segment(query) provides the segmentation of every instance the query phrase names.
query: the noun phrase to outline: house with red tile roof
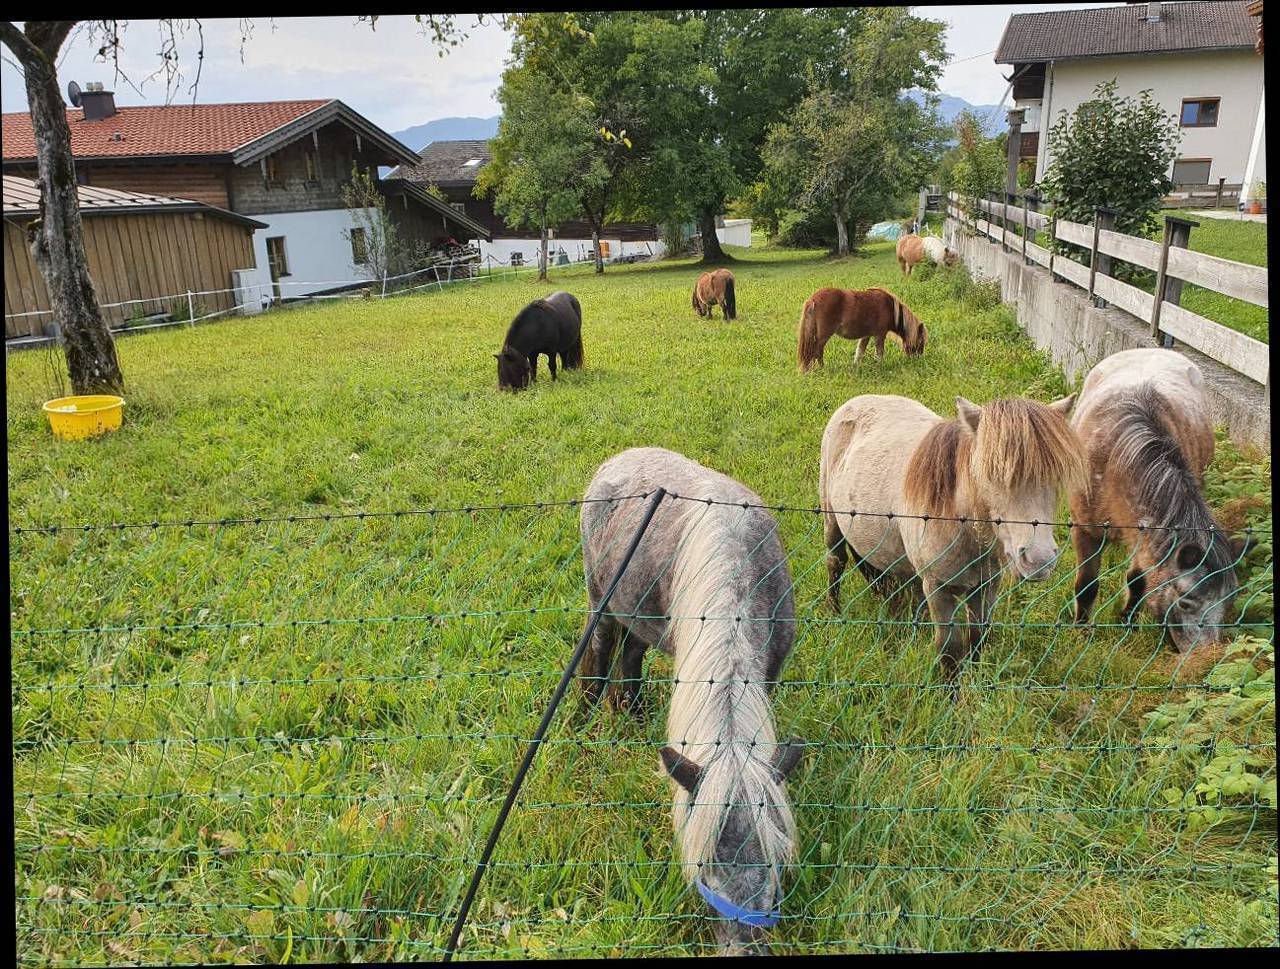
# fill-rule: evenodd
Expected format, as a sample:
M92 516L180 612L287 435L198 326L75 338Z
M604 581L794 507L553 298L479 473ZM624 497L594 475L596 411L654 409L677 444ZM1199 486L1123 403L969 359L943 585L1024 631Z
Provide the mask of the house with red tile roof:
M86 186L188 199L252 218L267 226L254 232L254 247L263 284L268 280L277 297L290 298L335 288L335 283L362 278L364 249L351 233L357 227L341 196L354 165L375 175L379 167L416 163L418 155L338 99L322 99L242 103L116 106L112 91L80 90L76 106L66 109L78 182ZM429 244L451 238L489 238L489 230L413 183L380 183L402 239ZM29 113L4 114L0 137L5 175L35 177L35 140Z

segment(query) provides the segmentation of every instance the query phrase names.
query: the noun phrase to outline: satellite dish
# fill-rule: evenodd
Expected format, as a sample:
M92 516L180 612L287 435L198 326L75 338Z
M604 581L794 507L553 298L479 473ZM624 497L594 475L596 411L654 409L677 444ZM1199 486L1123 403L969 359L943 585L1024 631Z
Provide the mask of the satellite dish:
M69 82L67 90L69 103L74 107L80 107L81 101L81 88L75 80Z

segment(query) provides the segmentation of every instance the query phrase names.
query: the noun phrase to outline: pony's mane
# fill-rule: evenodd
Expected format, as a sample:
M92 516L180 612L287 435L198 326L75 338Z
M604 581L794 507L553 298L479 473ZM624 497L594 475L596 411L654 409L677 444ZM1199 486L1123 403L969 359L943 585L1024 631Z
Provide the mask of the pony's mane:
M723 555L723 546L734 539L723 509L703 515L674 556L671 588L677 590L670 623L675 656L674 687L668 722L668 743L703 768L695 797L678 787L674 813L686 878L696 878L699 864L710 863L729 807L734 803L765 804L765 810L756 813L756 834L769 865L784 863L794 855L795 826L788 799L770 763L778 745L764 678L764 661L735 617L744 609L737 594L732 556Z
M926 434L908 462L903 492L908 502L926 515L954 516L959 469L966 462L972 475L979 481L1008 490L1049 487L1066 490L1080 489L1087 482L1083 446L1064 418L1039 402L1017 398L992 401L983 406L976 434L960 419L940 422Z
M994 400L983 406L971 458L971 470L977 479L1009 489L1053 487L1074 490L1084 487L1087 481L1086 464L1083 445L1064 417L1041 403L1020 398Z
M509 327L504 342L509 343L511 338L527 320L541 314L554 314L554 308L542 299L536 299L525 306L515 317Z
M909 504L924 514L949 517L954 516L959 464L968 460L974 437L959 419L938 422L925 436L915 450L907 465L903 487L904 497Z
M1128 475L1135 485L1136 511L1140 518L1160 527L1150 531L1150 538L1163 553L1171 548L1177 535L1193 537L1200 546L1209 549L1205 565L1213 571L1228 568L1232 563L1223 531L1212 516L1176 437L1156 415L1175 408L1148 384L1128 392L1119 400L1114 413L1112 461Z

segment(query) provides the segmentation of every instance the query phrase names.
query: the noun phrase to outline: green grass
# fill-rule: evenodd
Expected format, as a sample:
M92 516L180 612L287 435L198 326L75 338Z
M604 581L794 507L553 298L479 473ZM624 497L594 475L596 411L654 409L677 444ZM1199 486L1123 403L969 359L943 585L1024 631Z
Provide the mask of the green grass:
M738 253L738 322L698 319L687 296L699 268L690 262L554 273L583 303L586 368L513 397L496 392L493 355L515 310L549 288L526 279L468 284L430 295L304 308L118 341L129 386L125 428L91 443L55 443L39 409L53 383L39 352L8 358L7 417L11 524L308 516L303 520L172 528L11 534L11 619L18 630L95 628L12 639L18 953L34 963L435 959L520 754L582 627L585 604L575 507L325 520L323 515L577 498L602 460L630 445L666 445L738 478L772 502L813 506L820 435L830 412L856 393L901 393L950 415L956 395L1054 398L1069 389L990 288L929 267L902 281L887 243L847 260L769 249ZM1151 628L1115 625L1124 562L1110 561L1094 628L1060 626L1070 593L1070 553L1050 583L1006 590L991 641L954 702L935 680L929 635L896 624L851 570L842 623L821 602L824 548L816 515L779 514L797 588L798 641L774 700L779 729L815 743L792 779L802 864L791 870L776 952L1276 944L1275 812L1228 795L1223 818L1207 826L1166 794L1192 791L1211 753L1154 742L1147 711L1193 698ZM703 905L674 868L667 782L657 773L663 716L642 727L607 709L582 727L571 696L531 774L477 901L465 942L471 955L675 955L710 951ZM909 361L897 345L853 368L851 342L833 340L822 372L797 374L793 333L800 305L817 286L890 285L930 327L928 352ZM1269 460L1222 443L1206 488L1233 524L1266 528L1240 596L1247 622L1270 623ZM1274 708L1239 708L1212 736L1253 746L1274 786ZM647 661L659 712L671 664L659 655Z
M1256 266L1268 267L1266 223L1191 216L1184 210L1166 210L1159 214L1192 219L1200 224L1190 231L1189 243L1192 250ZM1181 303L1186 309L1269 344L1268 309L1192 285L1183 288ZM1159 241L1162 228L1153 237Z

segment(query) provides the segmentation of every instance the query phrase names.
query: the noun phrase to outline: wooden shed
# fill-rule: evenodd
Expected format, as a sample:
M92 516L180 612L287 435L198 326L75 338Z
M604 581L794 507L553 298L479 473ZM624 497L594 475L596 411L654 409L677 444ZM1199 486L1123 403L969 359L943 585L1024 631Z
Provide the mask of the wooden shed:
M88 265L108 325L115 327L146 317L187 314L187 291L210 294L192 298L196 317L235 307L232 270L251 270L256 266L252 234L266 224L198 201L83 186L78 187ZM5 339L45 334L54 322L46 284L30 252L26 229L39 215L39 190L34 180L9 175L3 176Z

